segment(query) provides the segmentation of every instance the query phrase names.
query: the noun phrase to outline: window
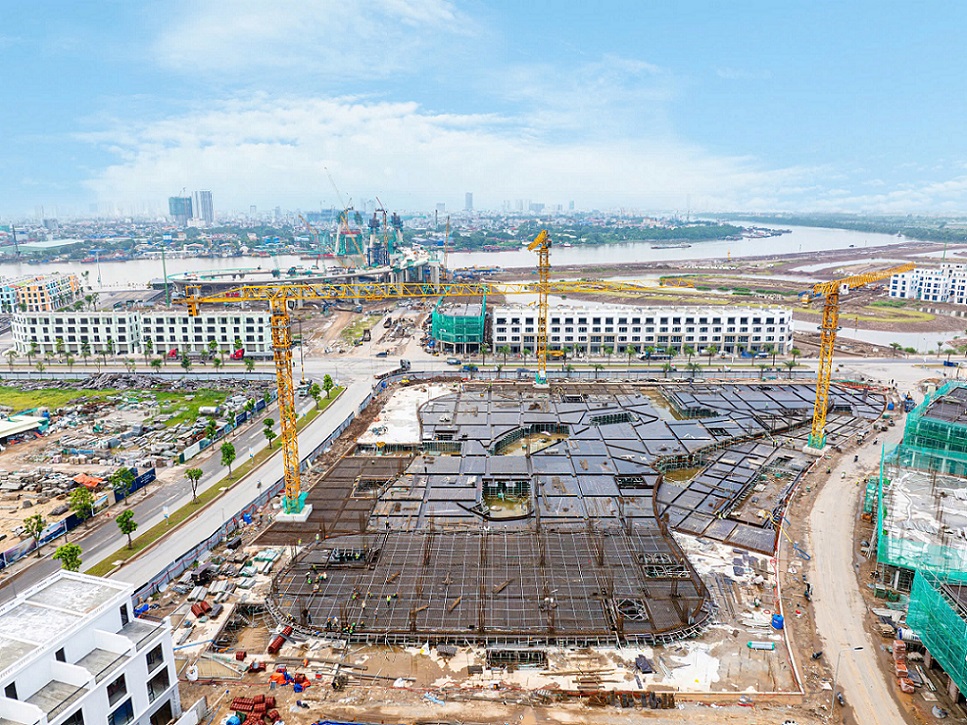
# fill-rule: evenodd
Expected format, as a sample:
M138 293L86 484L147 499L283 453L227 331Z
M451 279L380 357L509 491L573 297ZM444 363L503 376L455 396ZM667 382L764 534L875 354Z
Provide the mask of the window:
M127 694L125 676L121 675L114 681L108 685L107 692L110 705L113 705Z
M148 682L148 694L149 702L153 702L168 689L170 682L167 668L164 668L154 677Z
M151 672L164 660L163 647L160 643L147 653L146 657L147 671Z
M127 605L122 605L119 609L121 620L122 626L128 624L129 620Z
M130 697L127 700L110 714L107 719L107 725L127 725L134 720L133 706Z
M64 648L61 648L56 651L55 655L55 659L60 662L66 662L66 657Z
M4 692L6 698L17 700L17 691L15 682L12 682L6 686Z
M157 711L151 715L149 721L151 725L166 725L173 720L173 716L170 699L159 707Z
M71 714L67 719L63 721L62 725L84 725L83 710L79 709Z

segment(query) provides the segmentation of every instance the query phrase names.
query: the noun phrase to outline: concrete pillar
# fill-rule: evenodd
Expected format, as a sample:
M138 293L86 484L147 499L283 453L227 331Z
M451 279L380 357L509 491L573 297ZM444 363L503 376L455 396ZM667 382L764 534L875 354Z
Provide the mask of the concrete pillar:
M951 701L957 703L960 693L959 689L951 677L949 679L947 691Z

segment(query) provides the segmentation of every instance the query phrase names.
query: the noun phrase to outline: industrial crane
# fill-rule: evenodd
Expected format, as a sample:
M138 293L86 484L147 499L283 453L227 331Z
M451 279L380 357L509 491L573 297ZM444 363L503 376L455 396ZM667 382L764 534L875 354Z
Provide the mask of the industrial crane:
M808 441L808 448L818 451L824 449L826 436L825 429L828 410L828 400L832 371L832 362L836 335L838 330L839 308L839 296L849 291L915 268L915 264L908 263L884 270L870 272L816 284L813 289L813 295L825 298L821 328L820 352L817 376L816 396L811 431Z
M187 286L184 300L190 316L196 316L202 304L255 302L268 303L270 310L273 356L276 372L285 486L284 512L291 515L302 516L305 495L301 490L292 364L289 302L309 301L365 300L372 301L391 299L480 296L497 294L510 295L538 293L541 301L538 329L536 384L543 386L547 384L546 357L556 351L547 351L548 294L601 293L640 293L645 290L641 285L611 281L549 281L549 259L550 239L545 230L528 246L539 253L539 283L448 282L439 284L415 282L368 282L360 280L338 284L325 282L248 285L202 297L199 286Z

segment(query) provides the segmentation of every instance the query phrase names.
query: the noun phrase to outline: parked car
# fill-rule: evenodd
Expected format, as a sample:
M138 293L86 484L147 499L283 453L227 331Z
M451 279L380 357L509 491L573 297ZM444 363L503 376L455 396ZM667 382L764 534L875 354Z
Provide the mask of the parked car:
M446 361L447 365L461 365L462 361L458 358L454 357L448 357Z

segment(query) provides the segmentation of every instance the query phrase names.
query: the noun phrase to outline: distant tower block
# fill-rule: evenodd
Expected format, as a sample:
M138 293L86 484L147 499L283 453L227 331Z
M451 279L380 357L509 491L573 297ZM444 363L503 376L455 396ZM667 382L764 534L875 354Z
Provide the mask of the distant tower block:
M465 192L465 211L469 212L473 211L473 192Z

